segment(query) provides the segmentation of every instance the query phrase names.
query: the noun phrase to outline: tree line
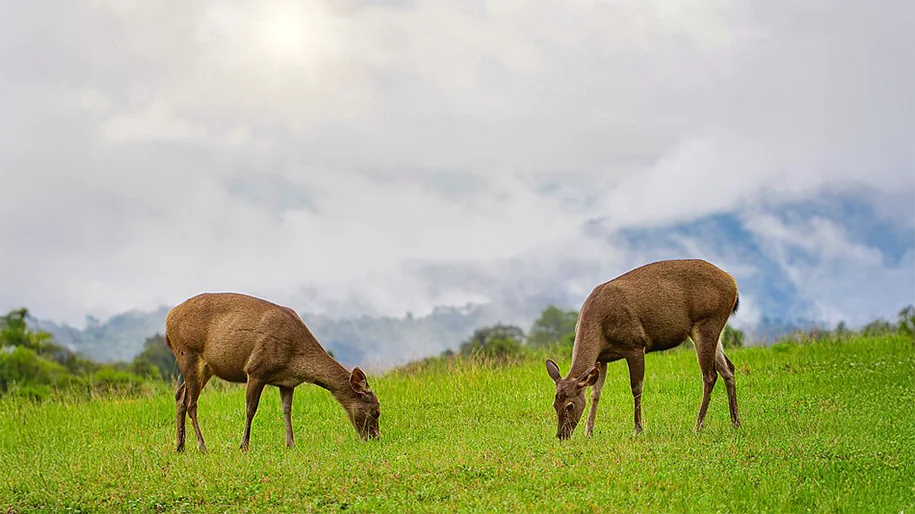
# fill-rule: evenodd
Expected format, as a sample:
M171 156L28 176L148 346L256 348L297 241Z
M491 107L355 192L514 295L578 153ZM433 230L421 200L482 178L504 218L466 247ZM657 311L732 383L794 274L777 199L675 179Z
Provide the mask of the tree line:
M0 317L0 395L13 394L38 400L47 398L53 389L66 389L87 394L91 396L100 393L123 392L127 393L138 391L149 381L172 381L178 377L177 366L173 355L164 344L164 338L158 334L146 339L142 352L130 362L100 363L72 351L55 343L49 333L28 328L29 314L27 308L20 308Z
M28 309L20 308L0 317L0 396L10 394L41 400L47 398L53 389L65 389L89 395L138 392L153 382L173 382L181 378L173 353L166 347L163 335L157 334L146 338L141 353L129 362L99 363L55 343L49 333L29 328ZM526 333L518 326L499 323L477 329L454 350L446 350L438 358L468 358L503 359L520 358L545 349L569 353L574 343L578 311L563 309L552 305L545 308ZM803 343L824 340L842 340L854 336L877 337L899 334L911 337L915 348L915 307L910 305L899 311L896 322L877 319L856 330L850 330L843 321L832 329L816 327L783 334L775 344ZM745 346L746 337L743 331L727 325L722 336L722 343L727 349ZM687 349L692 343L687 339L682 346ZM421 365L433 357L416 363Z
M457 355L467 357L504 358L522 354L528 349L542 349L556 347L556 351L569 351L574 344L575 330L578 318L578 310L564 310L552 305L543 310L526 335L519 327L500 323L478 329L461 344L457 352L446 350L441 356L450 357ZM779 337L775 343L801 343L832 339L840 340L853 336L875 337L900 334L915 338L915 306L909 305L898 311L896 323L879 318L856 330L848 329L845 322L840 322L832 329L815 326L806 330L794 330ZM740 348L746 344L746 334L727 323L720 339L724 348ZM688 348L692 346L692 342L687 338L681 346Z

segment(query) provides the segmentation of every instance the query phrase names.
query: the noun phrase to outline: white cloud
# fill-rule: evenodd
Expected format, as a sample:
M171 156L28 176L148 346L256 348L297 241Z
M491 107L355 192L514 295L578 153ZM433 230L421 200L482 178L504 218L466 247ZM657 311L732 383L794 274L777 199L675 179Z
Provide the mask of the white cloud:
M203 289L241 289L328 314L423 312L435 304L499 298L509 283L516 291L584 291L643 257L638 250L595 241L579 227L600 218L608 230L679 222L718 212L772 209L778 202L867 187L875 200L915 187L911 144L915 131L915 50L910 43L914 7L908 2L690 2L523 2L366 4L357 2L118 2L62 3L52 16L25 4L3 4L0 142L0 309L26 304L41 316L79 323L86 312L109 313L179 301ZM883 273L870 248L841 246L840 227L772 226L763 217L754 228L774 241L803 246L815 232L875 274ZM471 285L448 277L447 269L473 268L489 280ZM798 284L820 294L825 280Z
M207 135L205 129L175 115L168 106L161 104L153 104L135 113L123 113L105 120L101 126L101 139L106 142L114 144L129 142L159 142L163 141L190 142L201 139ZM96 105L92 104L89 109L94 109Z

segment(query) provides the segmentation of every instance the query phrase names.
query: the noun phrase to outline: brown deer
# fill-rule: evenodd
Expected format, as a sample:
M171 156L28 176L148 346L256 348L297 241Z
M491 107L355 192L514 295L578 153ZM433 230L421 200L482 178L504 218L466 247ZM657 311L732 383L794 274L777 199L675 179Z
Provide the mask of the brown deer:
M655 262L637 268L595 287L582 305L577 323L570 370L564 379L557 365L550 359L546 359L546 368L556 387L554 406L558 418L557 437L561 440L569 438L582 416L585 406L585 388L591 386L591 407L585 434L591 436L608 362L625 359L628 365L631 389L634 399L634 434L642 432L641 405L645 353L666 350L677 346L689 337L694 343L703 380L703 393L695 428L702 429L712 391L719 374L723 377L727 392L731 419L735 428L740 426L737 405L734 366L724 353L719 338L730 316L737 312L739 301L736 280L726 272L703 260L684 259Z
M357 367L350 373L327 353L294 310L265 300L238 293L202 293L176 306L168 313L166 321L166 344L174 353L183 377L175 395L177 407L177 452L184 451L186 414L191 418L200 452L207 452L197 417L197 402L201 391L211 377L216 376L230 382L246 383L246 421L240 447L243 451L248 449L252 421L265 385L273 385L279 388L285 424L287 447L295 446L290 417L294 388L305 381L328 390L342 406L362 439L379 437L379 400L369 386L365 374Z

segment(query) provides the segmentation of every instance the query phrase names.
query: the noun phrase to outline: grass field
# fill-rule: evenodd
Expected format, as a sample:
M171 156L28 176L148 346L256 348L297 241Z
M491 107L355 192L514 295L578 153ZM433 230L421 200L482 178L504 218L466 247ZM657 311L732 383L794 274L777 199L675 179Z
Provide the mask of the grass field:
M198 454L190 430L186 454L174 453L174 407L170 390L145 398L32 404L19 400L0 400L0 509L16 512L46 511L387 512L612 512L616 511L703 512L915 512L915 347L907 339L859 339L838 343L733 350L728 353L738 369L738 394L744 428L731 428L723 382L717 385L703 433L692 432L701 392L698 364L691 349L647 355L643 411L645 433L632 437L632 401L624 362L611 363L593 439L583 437L583 422L570 440L560 444L554 437L553 386L540 359L510 366L467 365L369 377L382 405L381 440L361 443L330 394L312 385L298 387L292 415L298 446L286 449L278 391L268 387L254 423L251 452L243 455L237 448L243 427L244 395L242 388L206 389L200 399L199 418L211 453ZM555 358L565 372L570 358Z

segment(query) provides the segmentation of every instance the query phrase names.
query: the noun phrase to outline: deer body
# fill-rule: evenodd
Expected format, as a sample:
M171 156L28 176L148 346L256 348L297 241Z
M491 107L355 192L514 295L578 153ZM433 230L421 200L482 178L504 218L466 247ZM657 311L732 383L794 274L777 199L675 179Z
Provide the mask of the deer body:
M351 422L363 438L378 436L379 405L377 397L369 387L364 373L357 367L350 373L326 352L294 310L251 296L235 293L203 293L187 300L172 309L166 318L166 343L175 355L184 380L176 391L177 419L177 451L183 451L185 440L185 415L191 417L200 451L207 451L197 419L197 400L202 389L213 375L231 382L246 383L246 421L241 446L245 451L249 445L251 423L256 412L262 390L268 384L279 388L283 407L287 446L295 445L290 421L293 389L303 382L313 383L330 391L347 413Z
M641 432L641 395L644 372L644 354L676 347L688 337L693 340L703 379L703 395L696 424L697 430L702 428L712 389L719 373L725 381L732 422L739 427L733 364L727 359L719 343L719 337L729 318L737 310L738 302L737 284L733 277L715 266L703 260L685 259L654 262L632 270L594 288L583 304L580 311L569 373L563 379L554 361L547 359L546 366L557 387L554 404L558 419L557 438L568 438L582 416L585 404L584 389L590 386L592 390L591 411L587 422L586 435L591 436L608 362L625 359L629 368L631 388L634 400L634 432Z

